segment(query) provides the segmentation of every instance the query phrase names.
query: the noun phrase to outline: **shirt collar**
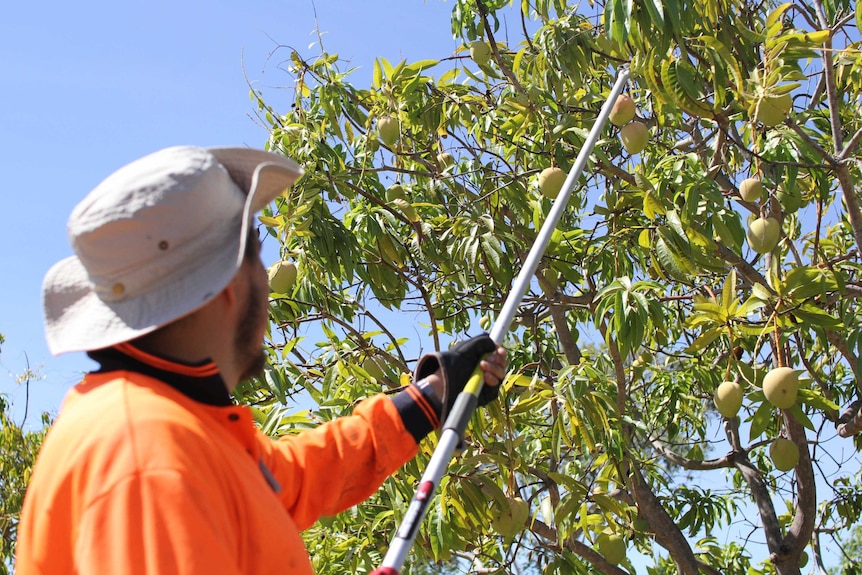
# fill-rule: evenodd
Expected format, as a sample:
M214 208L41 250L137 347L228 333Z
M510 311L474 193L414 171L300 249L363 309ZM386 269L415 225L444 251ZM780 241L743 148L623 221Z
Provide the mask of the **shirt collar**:
M216 406L229 406L234 404L216 364L208 359L196 364L187 364L174 359L154 355L125 342L112 347L88 352L88 356L100 364L97 374L113 371L133 371L158 379L173 387L191 399L204 404Z

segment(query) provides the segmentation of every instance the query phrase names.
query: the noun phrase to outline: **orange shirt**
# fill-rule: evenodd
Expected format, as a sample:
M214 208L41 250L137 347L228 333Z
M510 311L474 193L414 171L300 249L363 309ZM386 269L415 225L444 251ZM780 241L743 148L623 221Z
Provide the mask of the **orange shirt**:
M273 441L255 428L249 408L230 404L223 386L214 393L208 385L221 380L213 363L189 367L148 355L125 343L111 350L101 372L89 374L69 393L39 455L27 493L19 527L16 566L17 574L216 574L313 573L300 533L321 516L333 515L368 498L388 476L417 453L417 441L437 424L435 411L429 411L428 397L413 387L390 399L382 395L360 402L353 414L296 435ZM129 369L116 371L118 361Z

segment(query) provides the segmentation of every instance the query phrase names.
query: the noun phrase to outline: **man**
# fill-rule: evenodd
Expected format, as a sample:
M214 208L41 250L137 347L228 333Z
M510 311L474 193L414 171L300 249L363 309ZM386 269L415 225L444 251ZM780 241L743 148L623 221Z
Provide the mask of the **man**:
M255 428L248 407L234 405L229 394L241 380L259 372L264 363L263 340L267 322L268 282L254 228L254 215L289 187L303 172L294 162L276 155L251 149L174 147L147 156L111 174L73 210L67 227L75 255L56 264L47 274L43 286L47 340L53 354L85 350L101 366L70 391L39 455L22 511L16 561L19 575L60 573L307 574L313 572L299 533L323 515L332 515L364 500L393 472L417 453L417 442L437 426L477 364L485 371L485 403L495 395L506 368L505 352L486 336L470 339L452 350L420 357L415 383L391 398L381 394L359 403L353 414L290 438L272 441Z

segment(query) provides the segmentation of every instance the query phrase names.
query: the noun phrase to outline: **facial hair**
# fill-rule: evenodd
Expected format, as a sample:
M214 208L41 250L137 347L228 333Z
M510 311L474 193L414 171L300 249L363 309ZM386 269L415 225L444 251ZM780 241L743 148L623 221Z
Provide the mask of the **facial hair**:
M262 375L266 361L266 355L263 347L263 343L259 338L261 317L263 316L264 301L257 294L258 290L253 290L247 299L242 321L237 328L234 345L237 355L237 361L240 368L240 382L252 377Z

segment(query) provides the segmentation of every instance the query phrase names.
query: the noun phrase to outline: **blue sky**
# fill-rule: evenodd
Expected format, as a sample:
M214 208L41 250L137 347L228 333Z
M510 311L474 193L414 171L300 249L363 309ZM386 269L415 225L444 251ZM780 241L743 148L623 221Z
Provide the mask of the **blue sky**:
M5 177L0 214L0 260L4 276L0 296L0 332L7 337L0 356L0 391L13 401L16 414L22 414L26 390L13 378L29 364L44 377L31 383L29 424L37 425L39 411L56 411L64 393L92 364L82 353L51 357L43 337L40 285L45 272L54 262L72 254L66 235L66 221L74 205L108 174L126 163L155 150L176 144L264 146L266 131L256 123L246 77L276 109L286 109L292 77L278 66L290 53L278 45L288 45L308 56L318 54L316 26L324 33L324 46L358 68L353 82L367 83L375 56L391 60L447 57L459 46L448 31L452 2L413 0L364 0L360 3L331 0L254 0L234 1L100 0L78 3L51 1L47 3L8 2L0 27L0 166Z

